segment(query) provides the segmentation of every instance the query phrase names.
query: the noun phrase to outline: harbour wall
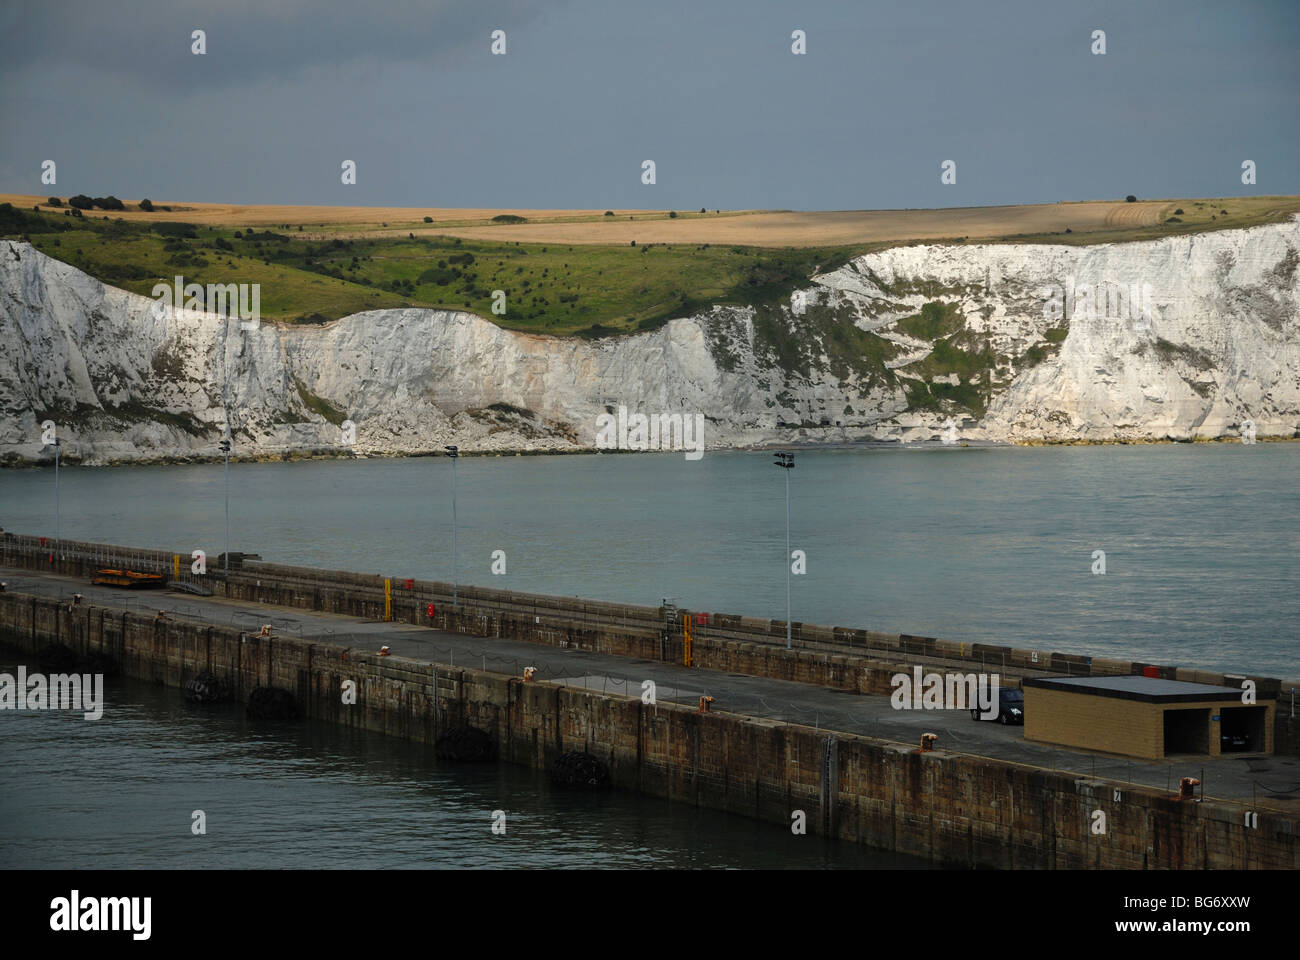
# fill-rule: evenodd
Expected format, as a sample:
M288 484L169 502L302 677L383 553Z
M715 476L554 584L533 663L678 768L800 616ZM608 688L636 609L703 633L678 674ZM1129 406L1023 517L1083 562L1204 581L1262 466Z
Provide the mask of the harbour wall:
M583 750L607 763L614 786L788 826L802 812L808 831L921 857L942 865L1011 868L1300 869L1297 816L1262 810L1248 828L1239 804L1180 801L1158 790L1082 778L1077 775L940 750L923 753L908 745L719 711L700 713L685 707L543 683L485 671L437 664L291 637L265 638L228 626L13 592L0 593L0 635L34 656L47 643L65 644L84 657L99 653L113 657L128 676L177 688L202 671L224 678L241 700L259 686L275 686L292 692L307 716L428 744L443 731L469 724L493 736L504 760L546 769L565 751ZM355 681L355 704L344 703L344 681ZM1094 833L1098 810L1105 816L1105 833Z
M471 636L496 637L634 658L689 664L700 668L807 683L862 694L891 694L893 677L919 663L973 672L998 673L1013 687L1023 675L1107 676L1140 675L1239 688L1246 679L1254 682L1258 699L1276 699L1274 740L1276 753L1300 756L1300 720L1290 715L1290 692L1300 681L1047 651L792 622L792 648L785 649L785 621L466 586L453 587L451 583L269 563L236 555L228 572L217 558L208 557L206 574L191 574L191 554L63 540L57 553L50 541L6 532L0 539L0 565L52 572L87 580L103 566L152 571L218 597L376 620L392 620Z

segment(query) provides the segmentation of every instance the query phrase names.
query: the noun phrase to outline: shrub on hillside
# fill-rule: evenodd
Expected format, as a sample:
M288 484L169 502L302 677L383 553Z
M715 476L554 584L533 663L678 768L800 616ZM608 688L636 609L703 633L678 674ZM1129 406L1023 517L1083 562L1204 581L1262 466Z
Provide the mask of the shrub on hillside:
M151 229L160 235L170 237L197 238L197 231L193 224L182 222L160 222L152 225Z
M115 282L142 280L156 276L156 272L139 265L131 264L122 264L106 263L101 265L98 272L103 279Z
M142 211L151 212L154 210L154 206L148 198L140 200L139 207Z
M1137 198L1133 195L1126 195L1126 202L1136 202Z
M48 232L55 228L47 224L45 218L21 210L8 203L2 203L0 207L0 234L11 235L19 235L31 232Z
M47 202L49 206L60 207L63 205L59 197L54 196L49 197Z
M70 197L68 202L70 206L79 210L86 210L93 209L94 205L94 199L85 195L78 195Z

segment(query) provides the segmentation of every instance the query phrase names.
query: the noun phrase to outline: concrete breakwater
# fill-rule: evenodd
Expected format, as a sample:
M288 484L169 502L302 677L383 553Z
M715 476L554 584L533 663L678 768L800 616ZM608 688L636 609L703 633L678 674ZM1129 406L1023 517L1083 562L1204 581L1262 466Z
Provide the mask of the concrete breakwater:
M802 814L810 831L953 865L1013 868L1300 868L1296 816L1261 810L1253 829L1244 826L1238 804L1180 802L1157 790L1105 781L940 750L924 753L905 745L724 712L697 713L690 708L542 683L526 683L522 678L284 637L265 638L224 626L8 592L0 595L0 624L6 638L32 654L46 643L64 643L83 656L107 652L128 676L176 687L203 671L223 676L242 700L256 687L275 686L292 692L307 716L431 744L440 732L469 723L495 737L504 760L546 769L565 751L582 749L607 763L614 786L786 825ZM1096 811L1106 814L1107 833L1095 835ZM356 704L340 695L348 680L355 682Z
M1058 675L1082 677L1144 675L1165 679L1239 687L1244 679L1254 682L1259 699L1283 698L1300 681L1023 648L792 622L793 648L785 649L786 622L728 614L606 602L461 585L454 590L450 583L277 564L236 555L228 572L218 559L207 558L207 574L192 575L190 554L64 540L56 554L49 539L8 533L0 537L0 565L88 578L99 568L118 566L158 573L218 597L434 628L470 636L497 637L806 683L863 694L889 694L898 667L921 662L1000 674L1007 677ZM1275 733L1276 752L1300 756L1300 724L1279 709Z
M1239 804L1177 802L1167 792L942 750L921 754L913 746L721 711L702 713L669 703L645 704L637 697L598 693L406 657L379 657L349 644L280 636L265 638L237 627L12 592L0 593L0 630L32 654L44 643L65 643L82 656L107 652L133 677L177 687L204 671L222 677L242 700L259 685L292 691L306 715L431 744L440 732L468 723L491 735L508 761L546 768L565 751L581 749L607 762L615 786L788 825L801 810L811 831L950 864L1026 868L1295 868L1300 865L1295 815L1261 810L1253 827L1245 826ZM579 621L554 643L656 644L664 639L654 631L624 626L622 632ZM778 647L768 662L796 672L819 660L829 669L835 657L810 649L789 652ZM559 630L558 615L537 613L532 627ZM226 580L232 589L247 576L261 590L251 566ZM521 613L495 619L514 630L527 626ZM355 705L339 695L347 679L356 683ZM1097 810L1106 814L1106 833L1093 833ZM387 612L395 619L390 581ZM90 558L58 562L95 565ZM838 668L852 671L847 655ZM6 566L23 566L7 555Z

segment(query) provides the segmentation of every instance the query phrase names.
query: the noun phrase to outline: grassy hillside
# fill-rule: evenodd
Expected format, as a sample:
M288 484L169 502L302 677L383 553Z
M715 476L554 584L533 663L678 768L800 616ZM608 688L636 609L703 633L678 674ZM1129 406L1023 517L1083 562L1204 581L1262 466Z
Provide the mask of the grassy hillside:
M168 221L112 220L97 212L77 217L44 210L31 213L0 205L0 234L27 237L38 249L108 283L149 297L155 284L182 275L186 283L259 283L263 319L297 322L323 322L364 310L409 306L471 310L508 328L543 334L599 336L650 328L714 303L761 304L783 300L817 268L846 261L864 248L816 248L780 249L661 244L614 247L464 241L457 237L306 239L295 231L247 231ZM495 290L505 292L505 314L492 314Z
M0 204L0 236L28 238L39 250L116 286L149 296L155 283L182 275L187 283L260 283L262 318L288 322L323 322L368 309L411 307L467 309L512 329L541 334L596 337L652 328L713 304L776 305L819 268L825 271L866 252L914 242L1044 242L1077 244L1147 239L1279 221L1300 210L1300 197L1247 198L1068 204L943 210L824 213L752 212L433 211L424 215L409 209L250 207L204 204L73 210L65 198L22 206ZM809 245L809 237L861 237L853 243ZM697 239L721 236L750 237L755 245ZM517 240L516 235L573 237L562 242ZM505 314L492 313L496 290L505 292ZM268 222L272 216L304 215L307 223ZM591 241L615 235L633 238L618 244ZM786 237L790 246L769 245Z

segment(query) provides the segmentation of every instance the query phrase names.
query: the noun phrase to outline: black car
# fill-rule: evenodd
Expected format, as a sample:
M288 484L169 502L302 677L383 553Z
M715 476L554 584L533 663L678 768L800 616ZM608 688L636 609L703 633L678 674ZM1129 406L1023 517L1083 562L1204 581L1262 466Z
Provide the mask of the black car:
M1248 749L1249 745L1248 739L1245 734L1233 733L1223 733L1221 736L1221 752L1243 751Z
M1003 724L1024 724L1024 701L1023 692L1018 689L999 689L997 720ZM971 718L975 720L982 720L980 708L976 707L971 710Z

